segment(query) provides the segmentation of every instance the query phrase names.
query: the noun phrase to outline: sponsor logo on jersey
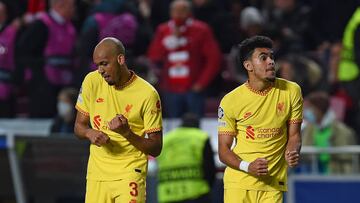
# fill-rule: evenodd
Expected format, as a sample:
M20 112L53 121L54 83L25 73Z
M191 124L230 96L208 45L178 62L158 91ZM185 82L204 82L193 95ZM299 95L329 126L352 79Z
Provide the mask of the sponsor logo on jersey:
M254 128L252 126L248 126L246 129L246 139L250 139L254 140L255 138Z
M283 134L283 132L282 128L260 128L262 129L258 129L257 132L256 138L262 139L271 138L279 136Z
M99 98L96 99L97 104L98 103L100 103L104 102L104 99L99 97Z
M252 114L252 112L246 112L243 117L245 119L249 118Z
M265 128L255 129L251 126L248 126L246 129L246 139L251 139L253 140L258 139L262 139L273 138L279 136L283 134L283 132L282 128Z
M98 130L100 130L101 124L101 120L102 120L100 116L101 115L96 115L95 117L94 115L93 122L93 126Z

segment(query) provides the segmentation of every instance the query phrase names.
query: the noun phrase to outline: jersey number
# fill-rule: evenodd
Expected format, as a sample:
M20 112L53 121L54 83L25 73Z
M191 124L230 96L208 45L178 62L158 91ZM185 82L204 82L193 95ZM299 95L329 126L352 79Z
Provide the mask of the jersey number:
M138 186L136 182L130 182L129 185L131 189L130 194L130 195L135 197L138 196Z

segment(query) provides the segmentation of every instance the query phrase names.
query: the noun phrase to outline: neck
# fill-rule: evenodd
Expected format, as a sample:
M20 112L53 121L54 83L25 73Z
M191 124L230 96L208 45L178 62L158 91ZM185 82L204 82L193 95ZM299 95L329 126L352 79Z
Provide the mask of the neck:
M58 23L60 24L64 24L66 20L65 19L57 10L53 9L51 9L49 13L54 20Z
M272 86L273 86L274 83L269 81L263 80L259 80L249 77L248 83L251 88L257 91L261 91L260 92L265 90Z
M120 72L120 78L117 84L116 85L117 88L121 88L130 80L132 76L132 72L129 71L128 68L122 68Z

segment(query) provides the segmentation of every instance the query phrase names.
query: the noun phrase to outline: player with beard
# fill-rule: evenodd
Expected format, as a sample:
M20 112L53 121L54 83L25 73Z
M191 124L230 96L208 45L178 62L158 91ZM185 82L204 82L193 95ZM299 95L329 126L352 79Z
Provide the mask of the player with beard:
M219 123L218 130L219 157L222 162L227 165L224 176L224 203L246 202L283 203L283 191L287 191L287 167L294 167L298 164L301 145L301 139L300 128L302 120L302 111L303 101L300 87L295 83L276 77L274 58L272 48L272 40L264 36L254 36L243 41L239 47L239 57L241 63L248 73L248 81L224 96L218 110L218 119ZM235 144L232 149L232 144L235 139Z

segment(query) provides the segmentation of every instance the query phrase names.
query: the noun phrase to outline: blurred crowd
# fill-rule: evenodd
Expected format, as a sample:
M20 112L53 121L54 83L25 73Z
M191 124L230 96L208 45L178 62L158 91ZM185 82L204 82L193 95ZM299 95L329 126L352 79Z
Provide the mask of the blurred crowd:
M274 48L278 71L278 76L296 82L301 86L305 100L312 94L327 94L329 108L334 112L334 117L352 130L354 135L360 135L360 81L359 77L360 55L360 1L350 0L341 3L336 0L266 0L192 0L174 4L169 0L0 0L0 117L61 118L72 124L72 116L65 116L64 94L74 95L79 90L84 76L95 68L92 63L93 48L103 37L114 36L123 42L126 48L126 59L129 67L159 90L164 107L164 117L179 118L185 112L192 112L201 117L216 117L218 103L224 94L247 80L246 72L238 62L237 55L237 44L247 37L258 35L268 35L274 42ZM60 125L59 129L70 129L72 127ZM73 103L73 96L69 96L68 103ZM358 143L360 139L356 136L353 142ZM305 105L305 111L312 108Z

